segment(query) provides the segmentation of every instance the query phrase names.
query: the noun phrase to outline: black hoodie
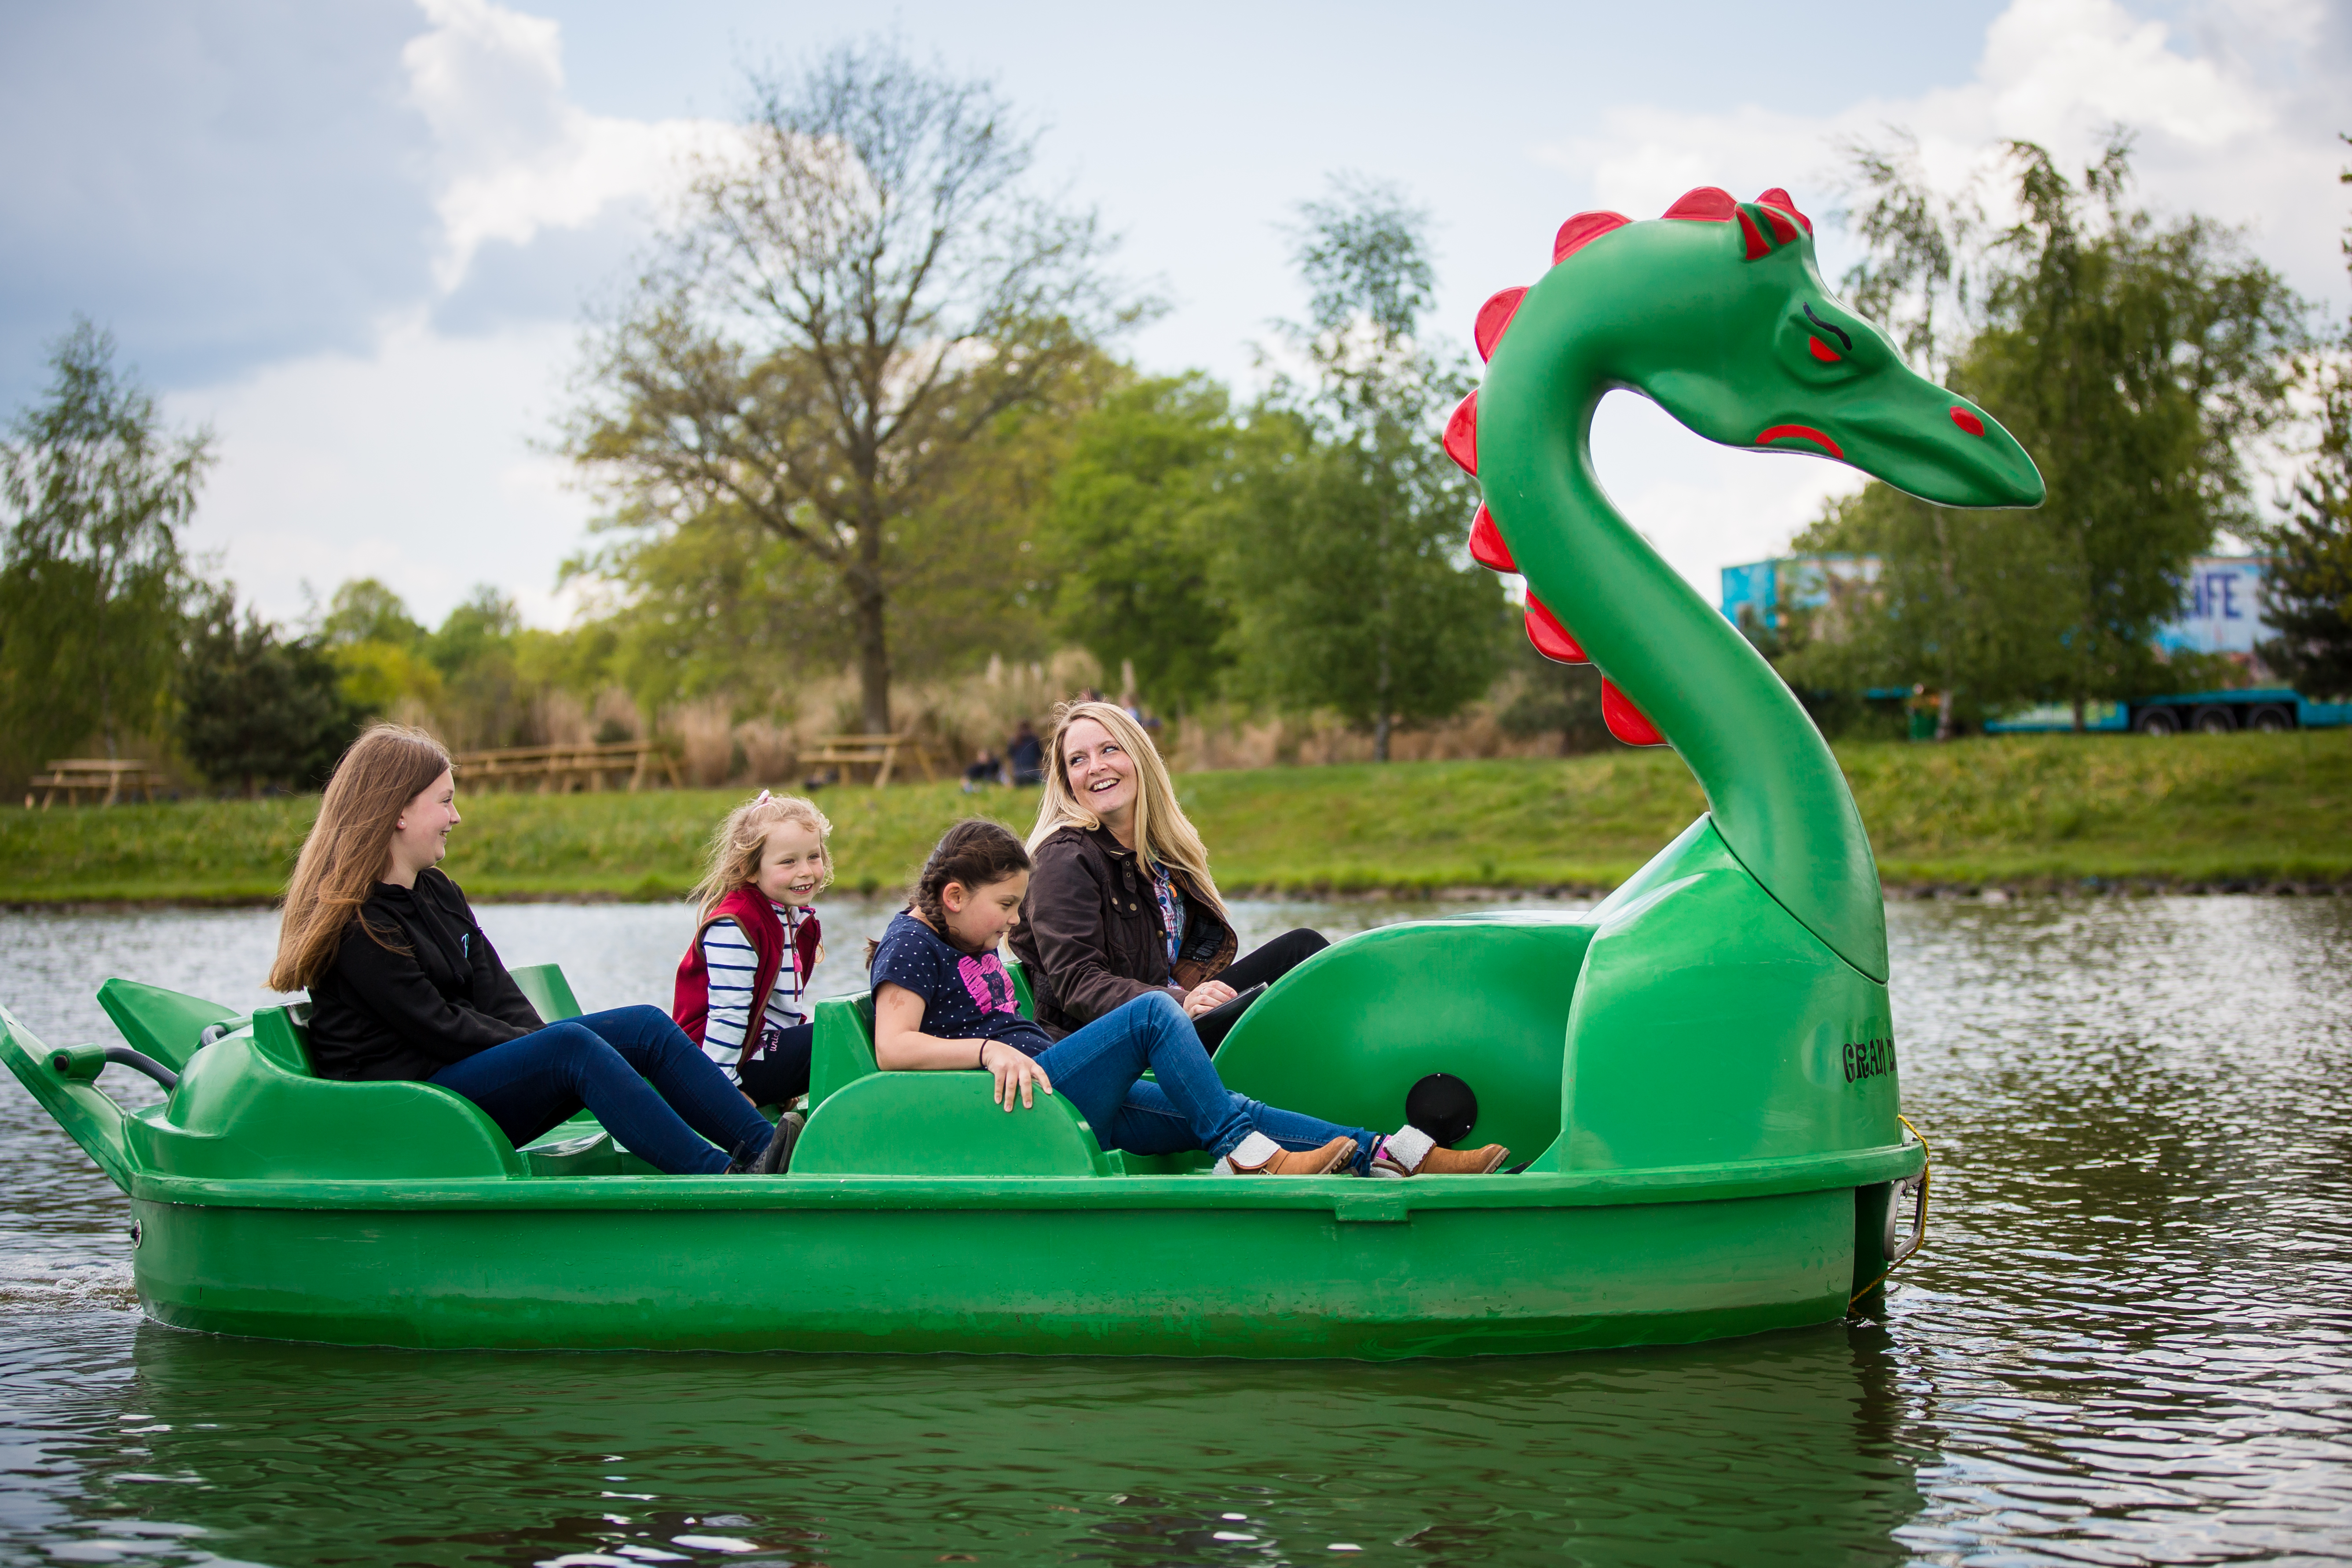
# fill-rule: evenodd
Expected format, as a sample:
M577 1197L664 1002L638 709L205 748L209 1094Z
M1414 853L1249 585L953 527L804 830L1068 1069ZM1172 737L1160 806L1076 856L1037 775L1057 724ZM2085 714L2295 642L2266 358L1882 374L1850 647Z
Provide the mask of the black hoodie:
M352 1080L421 1080L469 1056L537 1030L544 1024L506 970L456 884L437 868L421 871L414 889L380 882L346 931L331 968L310 988L310 1047L315 1072L321 1078ZM362 921L386 940L380 942L361 925Z

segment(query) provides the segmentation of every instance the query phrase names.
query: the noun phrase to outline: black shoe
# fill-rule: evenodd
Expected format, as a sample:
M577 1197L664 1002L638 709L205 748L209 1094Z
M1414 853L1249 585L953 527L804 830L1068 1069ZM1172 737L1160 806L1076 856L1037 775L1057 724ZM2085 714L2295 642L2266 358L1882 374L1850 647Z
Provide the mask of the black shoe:
M786 1111L780 1116L768 1146L751 1166L751 1173L770 1175L785 1173L788 1170L793 1148L805 1124L805 1117L799 1112Z

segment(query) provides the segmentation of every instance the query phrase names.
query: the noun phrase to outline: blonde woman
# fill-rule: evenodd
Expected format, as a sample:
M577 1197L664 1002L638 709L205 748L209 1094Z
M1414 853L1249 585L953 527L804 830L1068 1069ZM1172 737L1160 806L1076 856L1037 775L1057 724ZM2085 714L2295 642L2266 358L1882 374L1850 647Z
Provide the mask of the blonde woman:
M776 1141L767 1121L660 1009L627 1006L546 1026L509 976L454 881L437 868L459 817L451 761L438 742L423 731L380 724L357 740L336 767L288 888L271 989L310 991L310 1047L319 1077L352 1080L424 1080L451 1090L478 1104L518 1148L546 1133L586 1106L624 1147L662 1171L676 1173L771 1173L766 1158Z
M1057 1036L1080 1027L1150 992L1166 991L1182 1006L1213 1052L1238 1016L1238 1009L1217 1010L1254 986L1273 982L1328 943L1316 931L1294 929L1236 962L1237 937L1210 872L1205 846L1178 804L1167 769L1148 734L1126 710L1107 701L1083 700L1056 709L1047 747L1038 821L1027 842L1035 867L1012 946L1029 972L1039 1021Z

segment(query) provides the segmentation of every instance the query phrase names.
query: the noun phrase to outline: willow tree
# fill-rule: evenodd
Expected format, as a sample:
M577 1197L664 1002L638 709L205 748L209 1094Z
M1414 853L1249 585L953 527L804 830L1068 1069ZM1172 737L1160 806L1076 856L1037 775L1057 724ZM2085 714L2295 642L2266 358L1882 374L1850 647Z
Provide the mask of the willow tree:
M1884 563L1874 591L1884 613L1842 647L1817 644L1781 667L1793 682L1866 676L1862 684L1927 682L1979 714L2027 700L2072 703L2079 728L2089 700L2141 696L2178 679L2154 649L2157 628L2178 614L2189 562L2224 530L2244 535L2253 525L2244 448L2287 414L2284 390L2304 335L2299 301L2233 231L2196 216L2164 222L2129 203L2129 142L2118 134L2077 177L2068 177L2044 148L2016 142L2002 149L2016 216L2007 227L1988 226L1973 199L1934 195L1907 151L1855 150L1856 226L1871 254L1846 279L1858 306L1888 320L1923 370L1994 413L2036 459L2049 485L2046 504L2032 511L1956 512L1872 485L1800 539L1800 548L1872 552Z
M865 730L889 731L894 610L953 560L970 576L971 516L950 502L998 421L1066 385L1107 337L1142 313L1103 270L1108 246L1091 212L1066 209L1031 190L1034 142L991 85L919 68L890 43L842 47L791 79L753 76L754 111L734 148L701 166L684 208L626 300L592 333L585 397L568 427L569 452L618 499L614 525L657 534L720 513L786 543L831 604L807 626L857 668Z
M167 716L186 599L192 582L182 544L212 452L209 433L174 434L165 429L152 397L115 363L111 335L81 321L51 354L54 376L47 400L20 413L0 447L0 490L8 516L0 544L0 747L10 764L29 764L94 736L111 757L125 738L160 729Z

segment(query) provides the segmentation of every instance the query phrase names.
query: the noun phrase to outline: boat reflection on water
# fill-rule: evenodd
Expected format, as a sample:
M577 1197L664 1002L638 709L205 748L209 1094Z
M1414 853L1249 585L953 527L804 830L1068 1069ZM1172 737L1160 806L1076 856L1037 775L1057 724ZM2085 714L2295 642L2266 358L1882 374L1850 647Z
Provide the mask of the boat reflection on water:
M287 1566L351 1561L525 1563L585 1554L587 1561L877 1563L1078 1559L1117 1564L1327 1559L1336 1545L1423 1563L1825 1563L1899 1556L1891 1533L1918 1512L1917 1466L1885 1331L1861 1322L1701 1346L1556 1357L1385 1365L1015 1358L447 1353L357 1351L207 1338L142 1325L118 1418L126 1447L86 1458L81 1526L139 1518L146 1534L194 1526L181 1542L226 1558Z

